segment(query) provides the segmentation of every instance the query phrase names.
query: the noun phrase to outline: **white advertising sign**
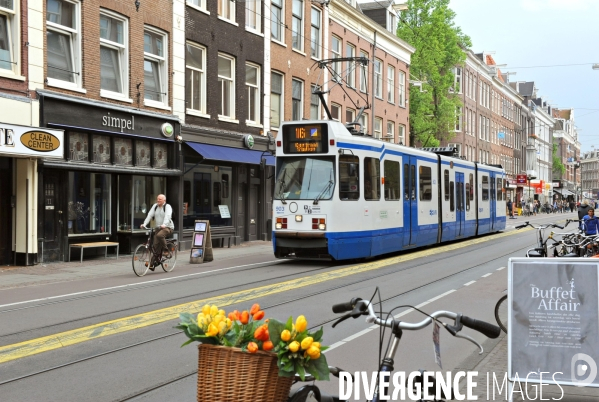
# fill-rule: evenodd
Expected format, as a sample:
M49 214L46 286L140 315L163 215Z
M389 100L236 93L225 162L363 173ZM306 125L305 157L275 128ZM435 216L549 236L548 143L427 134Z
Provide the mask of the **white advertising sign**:
M0 123L0 155L54 158L64 158L64 130L59 130Z

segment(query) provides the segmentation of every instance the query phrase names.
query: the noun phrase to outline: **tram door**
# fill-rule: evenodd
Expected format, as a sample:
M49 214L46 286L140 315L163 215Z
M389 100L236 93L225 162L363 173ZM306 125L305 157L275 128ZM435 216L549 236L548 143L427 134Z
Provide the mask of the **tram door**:
M493 232L496 225L496 218L497 204L496 193L497 195L496 186L496 177L495 173L491 173L489 178L490 182L490 198L489 196L490 204L490 227L488 231Z
M418 222L417 215L418 211L417 206L418 199L417 198L416 158L404 154L403 159L403 243L403 247L408 247L416 244L416 231L418 227Z
M460 237L464 236L465 226L465 192L464 177L464 173L456 172L456 178L455 176L456 184L456 237Z

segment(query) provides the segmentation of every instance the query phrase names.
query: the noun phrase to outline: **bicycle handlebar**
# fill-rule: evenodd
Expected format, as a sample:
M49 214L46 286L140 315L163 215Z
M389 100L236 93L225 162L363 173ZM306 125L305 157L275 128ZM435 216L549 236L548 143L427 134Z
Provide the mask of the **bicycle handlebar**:
M461 316L461 321L465 326L477 331L483 334L489 338L496 339L500 334L501 330L499 327L481 320L479 320L465 316Z
M521 225L515 226L515 229L520 229L529 226L535 229L545 229L551 227L557 228L564 229L564 226L562 226L555 224L550 224L544 225L546 226L540 225L535 227L534 225L527 221L525 223Z

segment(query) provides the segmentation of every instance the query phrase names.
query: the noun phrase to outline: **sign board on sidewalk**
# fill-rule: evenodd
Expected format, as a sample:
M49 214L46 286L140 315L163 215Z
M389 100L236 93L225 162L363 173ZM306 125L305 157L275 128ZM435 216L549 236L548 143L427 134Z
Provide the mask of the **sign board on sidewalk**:
M190 263L203 263L206 253L207 244L211 244L210 233L210 224L208 220L196 220L195 222L190 254Z
M536 383L595 387L599 387L599 259L563 258L511 258L508 267L508 378L513 381Z

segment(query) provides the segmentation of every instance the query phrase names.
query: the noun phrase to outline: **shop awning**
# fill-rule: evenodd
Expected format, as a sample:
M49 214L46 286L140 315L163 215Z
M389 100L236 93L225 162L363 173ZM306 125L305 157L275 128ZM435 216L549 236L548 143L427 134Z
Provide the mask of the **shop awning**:
M192 142L185 142L189 146L203 157L209 160L230 162L243 163L258 165L260 164L262 157L266 158L266 165L275 166L275 158L270 153L266 152L244 149L228 147Z
M557 192L561 194L565 197L575 194L566 189L553 188L553 191Z

